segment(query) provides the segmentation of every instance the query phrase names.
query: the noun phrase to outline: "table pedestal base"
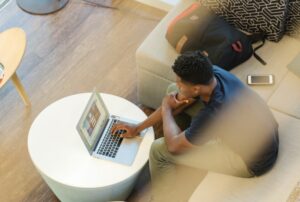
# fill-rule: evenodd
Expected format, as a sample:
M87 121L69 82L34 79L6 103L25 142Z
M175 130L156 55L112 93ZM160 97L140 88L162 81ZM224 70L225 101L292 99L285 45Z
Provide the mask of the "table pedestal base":
M17 0L17 3L19 7L23 10L32 14L49 14L57 11L63 8L68 2L68 0Z
M89 188L69 186L58 182L50 178L41 172L40 173L42 177L50 188L54 193L59 200L65 202L87 202L122 201L126 201L132 190L134 186L141 171L139 171L132 176L119 183L103 187L97 187Z

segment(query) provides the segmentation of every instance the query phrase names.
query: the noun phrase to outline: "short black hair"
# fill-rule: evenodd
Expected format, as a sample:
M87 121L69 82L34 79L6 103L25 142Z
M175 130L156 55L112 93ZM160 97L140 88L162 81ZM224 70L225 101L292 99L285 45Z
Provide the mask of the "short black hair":
M174 63L172 67L173 70L176 75L180 77L183 81L194 84L198 84L207 85L210 83L214 76L213 70L213 66L211 62L208 57L204 55L201 51L191 51L193 52L188 52L184 53L177 58Z

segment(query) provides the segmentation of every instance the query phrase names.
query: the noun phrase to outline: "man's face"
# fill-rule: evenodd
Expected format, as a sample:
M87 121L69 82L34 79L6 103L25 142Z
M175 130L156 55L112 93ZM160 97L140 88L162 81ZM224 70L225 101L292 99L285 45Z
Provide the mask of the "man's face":
M199 96L200 85L195 85L184 81L178 76L176 76L176 84L178 88L180 93L187 98L193 98Z

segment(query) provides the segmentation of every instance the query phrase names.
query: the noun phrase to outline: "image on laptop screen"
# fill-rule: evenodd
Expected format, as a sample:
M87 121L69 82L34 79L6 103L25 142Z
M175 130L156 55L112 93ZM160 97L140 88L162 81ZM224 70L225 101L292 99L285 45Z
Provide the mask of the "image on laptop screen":
M83 129L87 132L89 136L91 136L96 126L96 124L101 114L96 105L96 103L93 103L89 111L85 120L84 121L83 125Z

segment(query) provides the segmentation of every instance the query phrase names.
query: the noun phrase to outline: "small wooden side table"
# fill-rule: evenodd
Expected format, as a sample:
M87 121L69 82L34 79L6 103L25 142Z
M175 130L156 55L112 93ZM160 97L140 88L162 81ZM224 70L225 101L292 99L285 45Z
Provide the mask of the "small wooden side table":
M25 31L19 28L11 28L3 32L0 32L0 62L4 67L4 77L0 83L0 88L6 84L9 79L11 79L17 90L22 99L26 106L30 106L30 101L25 91L23 86L20 81L16 73L17 68L18 68L24 54L26 45L26 36Z

